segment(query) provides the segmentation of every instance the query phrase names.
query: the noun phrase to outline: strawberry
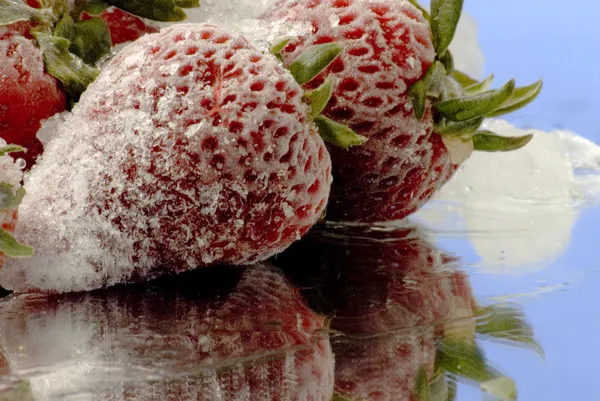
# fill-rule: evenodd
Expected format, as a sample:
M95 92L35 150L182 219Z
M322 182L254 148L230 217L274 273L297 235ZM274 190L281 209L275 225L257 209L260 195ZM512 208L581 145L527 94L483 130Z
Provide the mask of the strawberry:
M0 310L15 317L0 327L0 349L5 350L6 364L12 368L11 377L18 378L32 368L43 366L52 368L37 376L29 376L31 393L53 399L66 391L76 393L85 389L89 400L132 400L141 401L186 400L220 400L329 401L333 393L333 356L328 337L321 332L325 330L325 319L308 308L297 289L292 286L277 269L267 265L258 265L246 269L240 268L205 269L145 286L134 286L106 291L46 297L19 296L0 304ZM119 378L109 373L126 369L132 376ZM157 376L158 380L146 380L133 373L138 372L145 377ZM45 334L43 341L39 335L41 329Z
M475 334L499 338L506 342L538 348L532 337L532 330L516 309L478 305L474 299L468 277L456 267L458 260L443 253L424 239L418 227L402 227L384 231L372 231L359 227L320 226L273 261L293 277L296 285L307 289L306 293L314 307L331 316L330 327L341 335L333 345L336 361L335 389L339 400L421 400L423 393L431 393L433 400L449 390L445 371L472 381L485 382L499 375L486 362L476 340ZM463 369L456 368L462 362Z
M21 187L22 176L23 160L14 160L8 153L21 152L23 149L17 146L11 145L7 145L4 140L0 137L0 269L4 263L6 255L10 257L23 257L32 255L32 249L21 244L15 240L11 234L15 229L18 217L18 207L25 194L25 190Z
M115 7L110 7L98 14L96 16L104 20L110 31L113 46L116 45L136 40L142 36L149 33L155 33L159 31L159 29L153 26L149 25L142 19L134 15ZM93 18L94 16L85 11L82 15L82 20L88 20Z
M28 149L28 153L20 153L19 157L25 159L28 166L32 165L37 157L42 151L42 144L35 136L41 125L40 122L59 112L64 111L66 107L66 99L64 91L56 78L46 73L42 53L33 41L22 35L28 32L29 25L20 24L9 29L0 28L0 137L11 143L16 143Z
M280 0L262 18L268 21L312 24L312 32L299 38L292 38L279 54L286 65L308 46L335 41L346 48L343 54L321 75L306 84L307 89L319 86L330 73L335 77L332 100L323 114L349 126L368 140L364 145L345 149L330 147L333 165L334 183L327 217L333 220L375 222L401 219L420 209L453 174L459 164L474 151L508 151L524 146L532 137L504 138L478 129L484 117L500 115L517 109L531 102L541 90L541 82L522 88L516 88L513 80L498 90L486 91L492 79L479 83L453 69L452 55L447 49L455 32L462 7L462 0L433 0L431 17L412 0Z
M141 38L120 51L85 94L58 136L49 143L48 156L32 173L28 184L29 194L22 207L24 218L16 231L34 246L40 259L10 263L0 274L0 281L10 289L60 291L83 290L218 264L251 264L277 254L305 234L321 216L327 203L331 182L331 160L314 121L324 126L323 133L344 140L353 136L333 121L316 114L328 101L319 90L306 95L296 80L316 75L342 51L337 45L317 46L306 51L288 72L273 55L265 54L244 39L215 26L183 24Z
M98 74L95 63L111 51L111 35L113 31L117 41L133 37L131 25L137 17L118 10L108 9L101 14L107 22L90 16L98 9L97 3L60 1L28 1L26 5L20 0L7 0L0 3L0 136L9 142L27 148L27 153L17 155L26 160L27 168L31 167L43 150L42 144L36 136L42 121L57 113L64 111L75 101ZM155 10L139 10L143 15L164 20L177 20L185 17L183 11L172 2L167 1L162 4L167 9L162 14ZM139 33L154 31L148 27L139 29ZM87 17L83 20L79 19L83 11Z

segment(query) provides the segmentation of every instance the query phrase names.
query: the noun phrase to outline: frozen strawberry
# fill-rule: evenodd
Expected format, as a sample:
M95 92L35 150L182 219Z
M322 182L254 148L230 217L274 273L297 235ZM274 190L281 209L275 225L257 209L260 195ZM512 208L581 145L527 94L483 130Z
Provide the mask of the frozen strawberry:
M116 45L136 40L145 34L158 32L159 29L146 23L143 19L115 7L110 7L96 16L103 19L110 31L113 45ZM94 17L88 13L83 13L82 18L84 20L88 20Z
M72 16L78 14L75 9L83 5L78 2L74 3L66 0L47 2L30 1L26 4L20 0L8 0L0 3L0 92L0 137L11 143L24 147L28 152L16 155L26 160L27 168L31 167L43 150L42 144L36 136L42 121L57 113L64 111L75 101L98 74L95 63L112 51L111 32L119 43L127 37L135 36L133 32L137 17L113 8L101 13L105 20L88 15L84 20L73 20ZM182 19L186 17L181 8L168 0L154 10L139 10L150 18L165 19ZM147 26L145 32L156 31ZM83 9L92 13L92 6ZM141 34L145 31L140 27L137 31Z
M308 89L320 85L328 74L335 76L332 100L323 114L349 126L369 140L364 145L345 149L330 147L333 164L334 183L328 213L328 219L372 222L401 219L414 212L430 199L453 174L456 168L473 150L490 151L512 150L524 145L531 137L504 138L478 130L485 116L504 114L523 106L535 98L541 88L541 82L525 88L515 88L513 80L497 91L485 91L491 80L479 83L453 70L451 54L447 49L456 29L462 6L462 0L433 0L431 18L411 0L280 0L263 18L270 21L306 22L312 25L312 32L299 38L292 38L280 54L286 65L308 46L323 43L335 42L345 47L343 54L324 74L307 83ZM455 80L454 75L458 76L465 89Z
M13 29L2 32L0 27L0 137L8 142L17 144L27 149L27 153L19 153L15 156L23 158L27 161L28 167L32 165L42 150L42 145L36 136L42 121L57 113L66 110L66 97L61 85L54 77L46 73L42 53L33 41L20 34L28 31L29 26L21 24Z
M251 264L279 253L301 237L319 220L327 204L331 181L331 160L316 125L315 105L323 103L320 95L310 105L296 78L306 73L319 74L340 52L336 45L307 49L307 55L299 56L293 72L286 70L274 56L262 52L246 40L215 26L183 24L141 38L120 51L85 94L67 122L49 146L48 155L31 175L18 233L36 248L37 261L10 263L0 275L0 280L8 289L58 291L83 290L218 264ZM336 128L335 122L323 118L319 120Z
M386 231L370 231L364 228L342 228L331 226L316 229L306 238L294 245L275 260L306 292L314 308L332 316L330 326L342 336L333 344L336 361L335 386L339 399L356 400L422 400L421 393L432 393L432 399L438 400L439 393L447 392L455 383L447 382L445 371L472 381L484 382L498 375L487 363L476 341L476 333L535 348L532 332L518 310L503 309L495 306L483 307L476 303L466 274L456 268L457 260L443 253L425 239L416 227L398 228ZM473 318L486 316L478 322ZM462 363L463 369L456 368Z
M45 399L59 399L61 394L86 392L86 400L137 401L192 400L215 401L254 400L295 401L330 401L333 394L333 356L326 332L325 319L308 308L299 292L273 266L259 265L248 268L206 269L143 287L137 286L80 294L47 297L19 296L0 304L0 311L15 317L0 326L0 345L14 379L26 374L34 397L44 394ZM114 376L123 369L128 374ZM32 368L40 374L31 375Z

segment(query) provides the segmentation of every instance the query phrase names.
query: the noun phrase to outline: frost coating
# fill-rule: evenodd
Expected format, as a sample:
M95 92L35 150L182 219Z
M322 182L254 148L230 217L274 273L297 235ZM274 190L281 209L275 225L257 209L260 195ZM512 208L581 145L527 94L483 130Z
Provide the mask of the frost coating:
M425 75L435 56L428 22L408 0L387 1L327 0L282 0L261 18L273 22L283 21L308 22L313 26L313 33L291 40L282 53L285 63L289 64L307 47L314 44L334 42L344 46L344 52L327 70L336 78L332 99L323 114L332 119L348 126L369 139L364 145L345 150L330 146L335 178L328 213L329 219L349 221L386 221L404 218L425 203L436 189L449 178L454 170L439 136L432 133L432 116L429 109L421 122L414 118L412 106L406 90ZM313 90L325 81L326 74L322 74L305 86Z
M72 291L90 289L218 263L247 264L270 257L286 248L318 220L326 204L331 181L329 156L314 126L307 119L308 107L302 101L302 90L272 56L265 56L242 38L233 36L215 26L183 24L146 36L119 52L84 96L55 139L51 140L41 163L34 169L27 184L29 193L22 206L24 219L17 230L18 237L36 249L35 259L12 261L0 273L1 285L14 290Z
M442 221L452 211L458 212L464 220L464 228L482 259L484 268L500 272L515 272L515 267L519 267L521 271L542 266L539 263L558 258L570 243L570 235L578 216L578 209L582 202L596 199L600 191L600 147L569 131L554 131L549 133L537 130L519 129L504 120L494 119L485 122L483 127L504 136L516 136L533 133L533 139L526 147L513 152L497 154L475 152L457 172L455 176L440 192L436 199L416 215L434 227L439 227Z

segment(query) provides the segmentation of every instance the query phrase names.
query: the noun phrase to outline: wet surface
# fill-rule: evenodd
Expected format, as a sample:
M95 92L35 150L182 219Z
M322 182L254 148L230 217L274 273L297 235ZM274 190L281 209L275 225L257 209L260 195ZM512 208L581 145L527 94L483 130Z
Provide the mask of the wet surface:
M330 400L333 394L341 400L417 400L422 399L447 400L455 390L459 400L479 399L484 391L509 399L518 391L527 393L533 377L543 377L546 368L540 357L553 357L543 340L549 334L539 332L530 306L562 293L560 288L535 295L543 286L528 275L517 280L523 288L498 281L510 281L509 276L491 275L466 264L448 245L436 245L431 232L414 223L401 223L390 227L368 228L325 224L267 265L208 269L143 285L122 287L89 293L54 296L12 295L0 301L2 359L0 363L4 399L61 400L266 400ZM531 365L526 375L522 372L523 364ZM449 243L466 245L454 237Z

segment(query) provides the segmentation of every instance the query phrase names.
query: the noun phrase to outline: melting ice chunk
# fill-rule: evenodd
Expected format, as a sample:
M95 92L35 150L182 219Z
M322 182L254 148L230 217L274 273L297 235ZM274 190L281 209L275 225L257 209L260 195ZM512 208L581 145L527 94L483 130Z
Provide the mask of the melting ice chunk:
M454 210L464 219L464 227L485 266L498 271L515 271L515 267L540 266L540 262L554 259L560 256L569 244L572 228L577 218L579 206L586 201L595 199L600 192L600 146L567 131L555 131L548 133L536 130L520 130L504 120L487 120L483 127L505 136L515 136L533 132L534 138L529 145L517 151L497 154L476 152L464 164L453 179L441 190L436 200L427 205L417 216L436 228Z

